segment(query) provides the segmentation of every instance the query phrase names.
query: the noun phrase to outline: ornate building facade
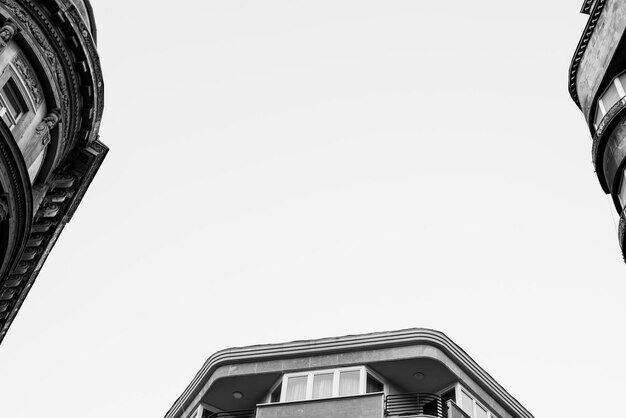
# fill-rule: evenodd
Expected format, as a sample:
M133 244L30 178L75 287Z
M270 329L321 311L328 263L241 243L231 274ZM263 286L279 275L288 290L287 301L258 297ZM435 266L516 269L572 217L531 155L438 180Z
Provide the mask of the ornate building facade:
M626 260L626 244L625 240L626 220L626 181L625 177L626 163L626 40L623 35L626 28L626 0L584 0L581 12L589 15L588 21L571 63L569 74L569 91L572 98L586 119L593 142L592 147L592 159L597 176L604 192L611 195L613 203L620 217L618 236L622 252Z
M103 110L103 81L96 45L96 29L91 5L88 0L0 0L0 130L0 342L3 338L64 226L71 218L109 149L99 141L98 133Z
M374 418L533 418L531 414L458 346L442 333L427 329L410 329L398 331L227 349L212 355L167 413L165 418Z

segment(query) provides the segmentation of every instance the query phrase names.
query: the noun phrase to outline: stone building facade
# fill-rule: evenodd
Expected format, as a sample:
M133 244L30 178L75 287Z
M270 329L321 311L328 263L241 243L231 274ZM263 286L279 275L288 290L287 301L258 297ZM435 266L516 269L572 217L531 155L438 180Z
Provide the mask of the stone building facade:
M227 349L212 355L167 413L165 418L380 418L386 417L455 418L533 418L531 414L459 347L442 333L427 329L404 330L315 340Z
M626 182L625 178L626 160L626 40L623 35L626 28L626 0L585 0L581 12L589 15L588 21L571 63L569 74L569 91L572 98L583 114L587 122L592 140L592 160L600 184L604 192L611 195L613 203L620 217L618 236L622 250L622 254L626 256L625 230L626 226Z
M96 47L96 28L91 5L88 0L0 0L0 327L1 342L64 226L71 218L109 149L99 141L98 135L103 109L103 79Z

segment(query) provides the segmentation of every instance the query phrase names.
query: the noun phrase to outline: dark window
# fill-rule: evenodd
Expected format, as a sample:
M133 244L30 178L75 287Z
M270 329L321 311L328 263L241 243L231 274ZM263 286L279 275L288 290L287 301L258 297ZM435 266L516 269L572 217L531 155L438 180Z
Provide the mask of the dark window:
M442 394L441 396L444 403L444 404L447 403L448 400L453 400L451 401L456 402L455 396L455 392L454 388Z
M382 392L384 389L384 387L382 383L369 374L367 375L366 388L366 393Z
M270 402L271 403L275 403L280 402L280 398L281 394L282 384L281 384L271 393Z
M27 109L26 105L13 78L9 78L2 88L0 90L0 115L9 128L12 129L16 126L23 114L26 113Z

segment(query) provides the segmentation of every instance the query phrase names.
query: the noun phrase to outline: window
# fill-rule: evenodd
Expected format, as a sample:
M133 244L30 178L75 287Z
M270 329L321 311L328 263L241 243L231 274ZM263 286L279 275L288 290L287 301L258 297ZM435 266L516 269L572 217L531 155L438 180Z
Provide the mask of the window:
M308 380L306 375L304 376L295 376L287 378L285 401L295 401L302 400L306 399L307 379Z
M286 374L276 386L269 392L269 399L270 403L281 402L287 402L359 395L384 391L384 385L381 379L364 366Z
M282 384L279 384L272 392L270 398L270 403L275 403L280 401L280 399L282 388Z
M596 130L604 117L617 102L626 96L626 73L623 73L615 78L609 85L599 98L596 108L594 123Z
M26 104L13 78L9 78L2 88L0 90L0 116L11 130L13 130L21 118L27 111Z
M367 376L366 389L366 393L370 393L383 392L384 390L384 385L370 374L368 372Z
M461 408L469 417L474 418L497 418L497 416L492 413L464 389L460 389L461 393Z

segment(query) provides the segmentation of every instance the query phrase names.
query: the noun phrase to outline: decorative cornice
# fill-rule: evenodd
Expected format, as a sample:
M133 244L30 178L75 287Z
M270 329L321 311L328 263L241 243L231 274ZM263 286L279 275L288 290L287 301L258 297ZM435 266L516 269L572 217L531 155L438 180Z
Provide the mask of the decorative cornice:
M597 0L588 20L586 27L576 49L575 53L570 65L569 74L569 93L573 100L579 108L581 107L576 87L576 80L579 66L598 21L601 13L605 6L606 0Z
M64 227L69 222L108 151L107 147L97 141L91 146L81 151L86 154L87 166L82 170L72 165L56 171L47 184L48 188L42 202L37 210L26 246L20 257L20 261L4 281L0 281L0 343L5 336L10 326L38 275L47 257L51 251Z
M13 239L10 248L3 248L2 251L8 251L5 260L0 267L0 274L4 275L13 268L17 258L22 250L31 227L32 219L32 191L27 170L20 151L15 140L3 120L0 124L0 161L1 169L7 176L6 182L9 205L9 214L12 218Z
M85 73L86 77L89 81L88 85L84 85L82 89L83 93L83 117L84 117L82 129L79 135L80 139L89 143L95 141L97 138L104 107L104 85L101 66L99 56L96 47L95 41L89 28L84 22L80 13L74 4L67 0L57 0L64 4L63 9L67 12L69 17L68 21L70 22L78 40L80 47L74 52L83 59L82 63L86 64Z
M584 2L580 12L586 14L590 14L591 8L593 4L594 0L584 0Z
M164 418L180 418L195 396L218 368L226 365L251 362L332 354L421 344L434 346L440 349L467 372L478 380L502 401L506 403L506 409L512 410L521 418L534 418L529 412L485 371L466 353L443 333L428 329L419 328L413 329L339 337L305 341L298 341L282 344L261 345L228 349L217 352L209 358L190 384L166 414Z

